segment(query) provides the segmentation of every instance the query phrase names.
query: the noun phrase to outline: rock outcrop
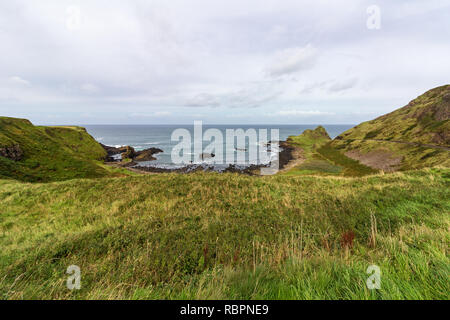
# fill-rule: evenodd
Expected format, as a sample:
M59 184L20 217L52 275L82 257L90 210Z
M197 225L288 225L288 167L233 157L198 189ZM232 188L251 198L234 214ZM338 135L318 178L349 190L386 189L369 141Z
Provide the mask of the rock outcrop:
M101 144L108 154L107 161L112 161L110 162L119 161L125 159L129 159L140 162L145 161L152 161L157 159L153 155L164 152L162 149L156 148L151 148L140 151L136 151L133 147L129 146L124 146L119 148L108 146ZM117 157L118 154L121 157Z
M162 150L158 148L150 148L141 151L135 152L135 156L133 160L138 161L152 161L157 159L153 156L153 155L164 152Z
M12 145L14 146L4 147L0 147L0 156L10 159L14 161L19 161L23 159L24 152L22 150L19 145Z

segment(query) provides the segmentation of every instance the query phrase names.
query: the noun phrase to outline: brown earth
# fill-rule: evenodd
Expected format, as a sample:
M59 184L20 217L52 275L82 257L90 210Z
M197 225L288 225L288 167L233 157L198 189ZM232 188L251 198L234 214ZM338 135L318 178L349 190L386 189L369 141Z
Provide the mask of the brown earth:
M383 150L377 150L373 151L363 154L356 150L352 150L345 153L346 156L350 158L358 161L365 165L370 167L376 169L382 170L386 172L393 172L397 170L401 163L404 158L396 156L391 153L391 152Z
M288 171L293 168L298 166L304 162L305 158L303 154L303 149L299 147L296 147L291 150L290 149L291 158L286 164L282 165L280 163L280 171L278 172L284 172Z

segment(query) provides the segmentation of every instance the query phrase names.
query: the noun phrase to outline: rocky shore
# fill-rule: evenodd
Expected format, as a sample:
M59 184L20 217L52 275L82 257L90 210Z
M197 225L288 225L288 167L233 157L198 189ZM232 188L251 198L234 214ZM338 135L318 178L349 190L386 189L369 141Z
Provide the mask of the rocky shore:
M157 160L153 155L164 152L163 150L156 148L151 148L140 151L135 151L133 147L127 146L117 148L101 144L108 154L106 161L118 165L122 167L131 169L135 172L150 173L190 173L202 171L204 172L239 173L250 175L260 175L260 168L269 167L269 165L255 165L243 166L231 164L222 168L204 163L202 164L191 164L176 168L165 168L153 166L144 166L139 164L139 162L150 161ZM287 141L282 141L278 143L280 148L279 157L279 167L281 171L291 160L294 160L294 148ZM203 154L201 156L202 160L206 159L215 158L214 154L209 155ZM270 145L271 141L267 144Z
M250 175L259 175L259 169L267 165L258 165L242 166L234 165L230 164L229 166L222 169L218 169L213 166L205 164L190 164L180 168L170 169L144 166L134 165L132 169L138 170L143 172L158 173L190 173L202 171L205 172L236 173L240 173Z
M128 146L119 147L119 148L108 146L102 144L100 145L104 148L108 155L106 161L109 162L119 162L125 159L130 159L133 161L152 161L157 159L153 156L164 151L157 148L151 148L140 151L135 151L134 147Z

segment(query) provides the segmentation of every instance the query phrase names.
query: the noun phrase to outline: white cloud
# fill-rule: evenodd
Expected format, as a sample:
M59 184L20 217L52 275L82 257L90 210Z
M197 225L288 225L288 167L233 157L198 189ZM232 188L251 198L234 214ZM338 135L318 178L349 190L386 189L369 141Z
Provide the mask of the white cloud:
M310 44L304 47L291 48L282 50L276 53L274 61L266 70L267 74L272 77L276 77L297 72L302 70L306 70L312 68L317 61L318 55L318 50Z
M9 80L12 83L18 85L26 86L30 86L31 84L30 82L18 76L12 76L14 77L10 77Z
M329 80L311 83L306 84L300 92L303 94L308 94L317 91L321 92L322 94L340 92L353 88L357 85L359 79L355 77L346 78L337 80Z
M96 85L89 83L85 83L87 84L82 84L80 88L83 92L90 94L94 94L99 92L100 90Z
M218 97L208 93L201 93L192 98L188 99L186 106L193 107L219 107L221 104L218 98Z
M380 0L376 3L382 8L382 29L375 31L366 29L366 8L373 3L365 0L355 0L342 5L342 1L306 0L259 0L217 2L194 0L188 4L183 0L125 1L117 0L101 1L57 0L35 1L0 1L0 114L36 115L35 122L47 120L46 114L59 115L67 123L84 122L83 113L92 113L92 124L109 119L115 123L122 121L139 122L139 117L129 117L130 113L149 115L141 121L160 121L165 115L156 116L159 111L171 112L170 119L182 123L191 115L194 108L202 107L201 114L212 123L220 122L228 108L236 108L254 121L267 122L266 115L284 111L287 115L277 115L285 122L290 116L307 117L308 111L289 110L290 106L312 106L322 111L346 116L339 121L352 123L373 118L352 116L349 112L360 107L365 115L386 113L401 106L430 88L448 83L450 42L442 40L450 38L449 6L438 0ZM67 29L67 8L73 5L80 7L81 23L77 30ZM325 119L326 115L317 114L316 119Z
M159 117L164 116L168 116L172 114L171 112L165 111L158 111L160 112L156 112L155 111L154 116Z
M328 90L331 92L338 92L347 90L352 88L357 84L358 80L356 77L352 78L345 79L342 81L336 81L332 84L329 86Z
M170 116L172 115L172 112L166 111L155 111L157 112L145 113L132 113L128 116L135 118L146 118L150 117L150 118Z
M335 113L326 112L315 110L300 110L292 109L290 110L282 110L268 115L288 116L317 116L328 115L332 115Z

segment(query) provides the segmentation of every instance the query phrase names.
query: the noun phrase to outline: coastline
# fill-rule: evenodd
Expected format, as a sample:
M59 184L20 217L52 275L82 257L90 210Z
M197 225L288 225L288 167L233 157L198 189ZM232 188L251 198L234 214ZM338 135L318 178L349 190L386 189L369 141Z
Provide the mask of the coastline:
M109 153L105 164L127 169L135 173L146 174L171 173L176 173L185 174L203 171L204 172L231 173L237 173L254 176L260 175L259 170L265 167L269 167L271 163L267 164L241 166L232 164L225 167L218 169L211 165L205 163L201 164L191 164L178 168L165 168L150 166L146 166L140 165L140 161L137 160L139 156L126 157L131 161L125 162L115 160L114 155L123 154L125 153L138 155L141 154L146 154L150 156L146 159L154 160L153 155L163 152L163 150L154 148L146 149L136 153L133 148L128 146L119 148L108 146L102 144L102 147ZM279 170L284 170L295 165L299 160L303 160L298 156L302 153L297 148L291 145L286 141L280 141L279 164Z

